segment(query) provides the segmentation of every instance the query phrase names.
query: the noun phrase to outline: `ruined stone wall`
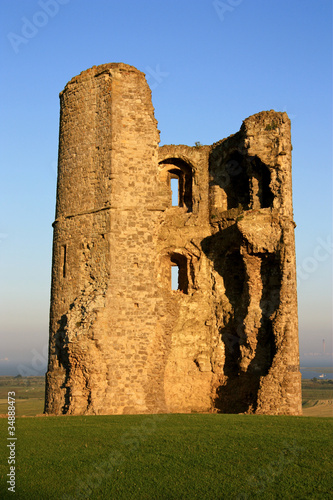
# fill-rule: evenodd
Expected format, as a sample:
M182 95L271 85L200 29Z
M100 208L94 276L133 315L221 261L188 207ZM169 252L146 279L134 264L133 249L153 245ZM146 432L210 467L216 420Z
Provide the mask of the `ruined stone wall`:
M149 88L142 73L125 64L107 64L87 70L71 80L61 94L61 107L57 204L54 234L49 367L47 375L46 413L95 414L207 411L299 414L301 410L300 375L299 370L294 235L292 207L290 123L286 113L262 112L245 120L239 132L211 146L158 146L159 137ZM171 202L171 179L178 181L178 203ZM171 268L178 269L178 290L171 290Z
M299 369L294 233L292 205L291 156L290 121L286 114L268 111L247 118L238 133L212 147L210 159L210 219L213 230L210 238L206 240L203 248L213 263L214 290L218 328L225 347L225 358L223 372L216 386L216 406L222 411L300 414L301 410L300 374Z

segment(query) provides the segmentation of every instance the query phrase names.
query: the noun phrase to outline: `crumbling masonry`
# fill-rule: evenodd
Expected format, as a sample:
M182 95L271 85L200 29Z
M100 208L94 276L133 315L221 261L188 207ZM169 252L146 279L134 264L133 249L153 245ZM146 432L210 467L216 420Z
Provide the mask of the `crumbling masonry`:
M61 94L58 185L54 234L49 357L45 412L53 414L116 414L174 412L205 412L275 414L301 414L301 409L293 211L292 202L290 122L286 113L265 111L245 119L239 132L210 146L159 146L159 136L149 89L143 73L128 65L114 63L91 68L72 79ZM171 182L178 182L178 204L171 200ZM171 268L178 272L178 291L171 288Z

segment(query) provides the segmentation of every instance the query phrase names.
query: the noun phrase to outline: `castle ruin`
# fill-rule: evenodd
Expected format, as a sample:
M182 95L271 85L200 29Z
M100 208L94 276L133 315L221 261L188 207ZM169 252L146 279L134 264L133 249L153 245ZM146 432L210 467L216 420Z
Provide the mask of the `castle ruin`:
M299 366L295 253L292 199L290 120L285 112L265 111L246 118L237 133L210 146L159 145L159 136L149 87L142 72L125 64L111 63L89 69L71 80L60 95L61 105L57 196L54 232L50 324L50 340L45 412L51 414L117 414L187 412L253 413L301 415L301 378ZM172 286L172 269L178 276L178 286ZM177 203L171 198L171 187L179 193Z

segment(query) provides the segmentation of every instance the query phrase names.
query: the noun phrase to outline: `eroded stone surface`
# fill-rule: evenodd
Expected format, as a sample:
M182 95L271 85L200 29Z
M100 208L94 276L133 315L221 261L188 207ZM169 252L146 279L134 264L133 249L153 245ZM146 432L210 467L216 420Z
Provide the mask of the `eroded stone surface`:
M301 414L301 395L299 366L294 234L292 205L290 120L286 114L272 111L262 112L245 119L239 132L211 146L158 146L159 138L150 92L143 73L125 64L107 64L89 69L71 80L61 94L61 109L56 220L54 226L53 266L50 326L50 346L45 412L57 414L110 414L209 411L279 414ZM172 206L171 179L178 181L178 206ZM178 290L171 290L171 267L179 270Z

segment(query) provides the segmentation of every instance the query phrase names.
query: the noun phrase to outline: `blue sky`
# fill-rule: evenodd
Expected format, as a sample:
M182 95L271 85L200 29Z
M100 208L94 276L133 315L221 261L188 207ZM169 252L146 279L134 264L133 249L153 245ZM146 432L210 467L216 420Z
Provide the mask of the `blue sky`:
M1 89L0 270L1 347L0 374L42 370L46 363L52 240L52 223L54 218L59 115L59 93L71 78L91 66L109 62L125 62L145 72L153 93L153 101L161 135L161 144L210 144L239 130L243 119L262 110L287 111L292 121L294 207L296 231L301 360L317 364L328 361L328 357L308 355L323 352L323 338L327 354L332 349L332 0L280 0L276 2L264 0L170 0L163 2L148 0L95 0L2 0L0 7L2 71Z

